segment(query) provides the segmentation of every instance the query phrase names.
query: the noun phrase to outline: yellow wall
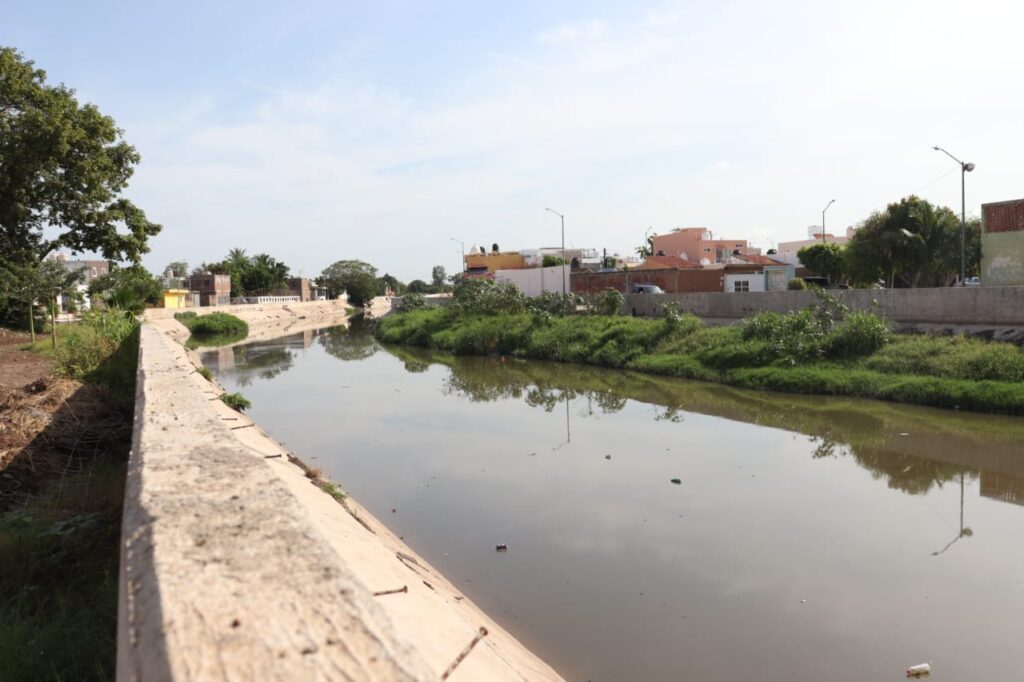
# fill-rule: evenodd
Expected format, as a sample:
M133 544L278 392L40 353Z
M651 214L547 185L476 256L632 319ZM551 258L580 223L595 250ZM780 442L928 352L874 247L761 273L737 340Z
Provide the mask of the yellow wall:
M506 253L472 254L467 254L465 258L467 268L473 268L486 267L488 272L492 273L500 269L517 269L524 268L526 265L524 256L517 252L504 252Z
M178 289L173 289L164 291L164 308L185 308L188 294L188 290Z

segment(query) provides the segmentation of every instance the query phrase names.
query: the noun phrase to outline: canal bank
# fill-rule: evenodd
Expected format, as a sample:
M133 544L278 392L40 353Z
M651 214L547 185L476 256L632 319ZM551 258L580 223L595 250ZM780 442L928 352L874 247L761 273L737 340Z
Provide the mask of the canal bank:
M317 473L243 414L231 410L218 399L222 389L201 377L195 355L181 346L185 331L170 315L157 314L141 329L134 437L124 515L118 658L118 679L306 679L312 677L360 679L443 679L470 680L555 680L560 676L477 607L437 571L351 498L329 495ZM303 327L337 323L345 314L336 302L247 307L230 311L248 323L253 337L301 332Z

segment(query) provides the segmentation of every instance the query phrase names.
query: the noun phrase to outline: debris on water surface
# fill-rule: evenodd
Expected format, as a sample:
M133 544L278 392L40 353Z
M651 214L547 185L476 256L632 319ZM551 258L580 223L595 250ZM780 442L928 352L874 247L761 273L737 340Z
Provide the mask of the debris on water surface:
M496 545L496 551L500 552L504 552L508 551L508 545L504 543L501 543Z
M680 483L681 485L681 479L679 478L672 478L671 481L671 483L679 485Z
M610 454L606 454L605 457L606 460L610 460L611 459L611 455Z
M912 666L907 669L906 674L906 678L921 678L930 676L931 670L931 666L928 662Z
M902 432L898 435L903 436L908 436L911 434L907 432Z

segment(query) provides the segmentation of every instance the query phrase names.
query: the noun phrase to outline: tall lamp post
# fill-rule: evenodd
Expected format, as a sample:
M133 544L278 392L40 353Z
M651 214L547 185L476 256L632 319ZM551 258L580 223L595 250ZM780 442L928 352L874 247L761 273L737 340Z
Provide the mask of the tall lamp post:
M566 285L566 275L565 270L566 262L565 255L564 232L564 215L550 208L546 208L545 210L551 212L559 217L561 221L561 242L562 264L562 280L563 296L567 294Z
M961 161L946 150L938 146L933 146L933 150L940 151L944 153L956 162L961 167L962 203L961 228L961 256L960 279L960 285L963 286L966 280L966 254L965 250L966 238L965 189L965 174L974 170L976 166L972 163Z
M826 232L825 223L826 213L828 209L835 201L835 199L831 199L825 207L822 212L822 234L823 244L827 242L826 236Z
M461 274L465 275L465 252L464 241L454 238L449 239L460 244L460 255L461 265L462 269Z

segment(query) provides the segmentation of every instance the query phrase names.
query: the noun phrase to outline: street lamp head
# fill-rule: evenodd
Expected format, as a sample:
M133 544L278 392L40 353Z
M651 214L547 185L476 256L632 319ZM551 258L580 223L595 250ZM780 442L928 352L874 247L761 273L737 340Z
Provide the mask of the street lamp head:
M939 151L941 150L940 147L936 146L933 146L933 150Z
M974 170L976 166L972 163L968 162L963 165L963 167L966 172L970 172Z

